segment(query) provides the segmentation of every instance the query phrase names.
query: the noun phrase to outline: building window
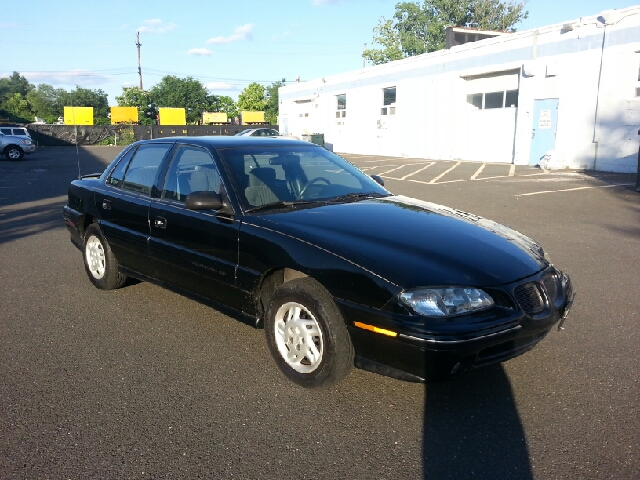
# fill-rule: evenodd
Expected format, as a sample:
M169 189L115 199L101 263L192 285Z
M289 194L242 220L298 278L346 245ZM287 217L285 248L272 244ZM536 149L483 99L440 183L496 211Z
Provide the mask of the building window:
M475 108L472 109L482 109L483 107L483 96L482 92L477 94L471 94L467 95L467 103Z
M518 106L518 90L508 90L504 91L482 93L468 94L467 97L467 102L471 110L503 108L514 108Z
M381 109L381 115L395 115L396 91L396 87L390 87L386 88L383 88L383 106Z
M485 109L502 108L504 104L504 90L499 92L491 92L485 93L485 97L484 106Z
M346 117L346 94L339 94L341 95L336 95L336 118L342 118Z

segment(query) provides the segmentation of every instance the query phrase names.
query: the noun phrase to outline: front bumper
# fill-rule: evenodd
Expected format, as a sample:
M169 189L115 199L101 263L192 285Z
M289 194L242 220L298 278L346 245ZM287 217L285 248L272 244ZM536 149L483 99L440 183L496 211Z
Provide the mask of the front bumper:
M346 321L356 353L356 366L402 379L420 381L448 378L459 374L467 370L505 361L520 355L530 350L547 335L554 325L565 318L574 296L569 276L550 268L524 280L498 288L504 296L496 307L485 311L446 320L437 320L418 316L392 314L335 299ZM522 285L532 285L538 290L542 304L533 311L524 311L513 293ZM558 278L556 291L552 292L544 284L551 274ZM374 326L384 334L361 328L363 324Z

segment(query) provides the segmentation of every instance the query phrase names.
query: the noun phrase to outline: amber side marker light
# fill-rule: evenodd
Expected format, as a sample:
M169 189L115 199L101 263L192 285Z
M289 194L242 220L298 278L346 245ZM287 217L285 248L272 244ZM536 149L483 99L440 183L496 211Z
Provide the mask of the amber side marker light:
M398 335L397 333L389 330L383 329L370 325L359 322L354 322L355 326L360 328L384 335L394 337Z

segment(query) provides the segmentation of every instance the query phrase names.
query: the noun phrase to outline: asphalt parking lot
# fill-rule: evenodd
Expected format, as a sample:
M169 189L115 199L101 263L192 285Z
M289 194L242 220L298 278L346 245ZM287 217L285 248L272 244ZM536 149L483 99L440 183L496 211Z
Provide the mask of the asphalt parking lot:
M68 183L79 175L100 171L121 149L116 147L44 147L20 162L0 162L0 478L192 478L509 479L640 479L640 298L640 193L634 192L635 175L566 171L547 172L530 166L343 155L369 174L381 175L390 191L468 211L501 222L541 242L557 266L570 274L578 297L562 332L553 331L533 351L503 364L475 371L449 382L428 385L407 383L356 369L341 383L327 390L305 390L286 381L269 356L263 334L211 308L146 283L135 283L113 292L98 291L86 278L80 252L71 245L61 217Z

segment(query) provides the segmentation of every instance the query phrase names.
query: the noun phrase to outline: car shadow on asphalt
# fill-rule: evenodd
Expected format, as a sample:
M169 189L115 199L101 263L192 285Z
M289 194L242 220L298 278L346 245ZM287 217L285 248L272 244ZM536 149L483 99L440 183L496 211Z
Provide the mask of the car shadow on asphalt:
M528 447L509 380L501 365L495 365L470 372L452 381L426 384L423 438L423 479L429 479L533 479Z
M0 190L0 244L37 234L64 226L62 215L62 207L66 202L69 183L81 175L102 172L121 149L111 148L96 149L68 147L45 147L20 161L11 161L3 160L0 164L0 174L4 181Z

